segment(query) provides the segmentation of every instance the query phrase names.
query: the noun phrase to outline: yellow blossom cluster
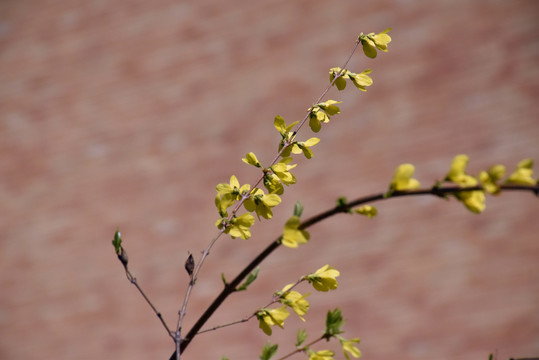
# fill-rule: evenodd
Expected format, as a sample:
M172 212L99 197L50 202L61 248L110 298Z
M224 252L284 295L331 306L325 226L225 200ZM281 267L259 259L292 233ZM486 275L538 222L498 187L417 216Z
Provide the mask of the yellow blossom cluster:
M336 278L340 275L339 271L329 265L325 265L314 273L305 276L305 279L311 283L316 290L325 292L329 290L333 290L337 288L338 284Z
M334 80L334 85L340 90L344 90L346 87L346 80L350 80L356 87L362 91L366 91L366 87L371 86L373 83L372 77L368 76L372 71L371 69L367 69L362 72L358 74L352 72L346 69L341 69L340 67L330 68L330 81L333 82Z
M416 189L420 187L420 182L412 177L415 171L415 167L411 164L403 164L399 165L395 173L392 181L390 185L390 191L395 191L412 190Z
M464 189L464 191L456 191L451 194L457 199L464 204L467 209L474 213L481 213L485 208L486 192L495 195L499 194L503 184L518 185L536 185L538 181L533 178L533 159L525 159L519 162L514 172L504 179L506 172L506 166L499 164L492 166L487 170L481 171L477 177L472 176L465 171L469 160L468 156L463 153L454 157L449 170L443 180L447 182L453 183ZM413 178L415 167L411 164L403 164L398 166L389 187L389 190L386 196L390 196L394 191L409 191L418 189L420 185L419 181ZM367 209L357 209L356 213L367 212ZM433 188L435 189L440 185L438 184ZM465 191L468 187L471 191Z
M306 299L310 294L303 295L297 291L291 289L302 281L307 281L311 283L316 290L325 292L329 290L333 290L337 288L338 284L336 278L340 275L339 271L329 265L325 265L313 273L304 276L295 284L288 284L282 290L275 293L278 302L284 305L276 309L263 308L258 310L255 315L259 321L259 326L267 335L271 335L272 331L272 326L278 326L283 328L285 319L289 316L288 308L292 309L299 317L302 321L306 321L303 316L307 313L310 305Z
M340 113L340 108L336 104L342 103L340 101L328 100L328 101L314 105L314 106L308 109L309 113L309 125L312 131L316 133L320 131L321 127L321 123L328 123L331 116L335 115Z
M299 316L302 321L305 321L304 316L308 310L310 305L305 299L309 294L303 295L297 291L289 290L296 284L288 284L279 292L277 294L279 297L279 302L289 307Z
M250 228L254 223L254 218L249 212L255 212L259 218L261 216L267 219L271 218L273 214L271 208L279 204L281 200L279 196L275 194L265 194L263 190L255 188L251 191L249 183L241 186L236 177L232 175L229 183L224 183L218 184L216 188L217 192L215 203L221 217L217 220L216 225L219 229L222 229L233 238L239 237L243 239L248 239L251 235ZM244 199L244 207L249 213L245 213L240 216L235 215L228 219L228 208L236 202Z
M536 185L538 182L538 180L533 178L533 160L528 158L523 160L518 163L516 170L507 178L507 183L511 184L526 185Z
M293 215L295 216L290 217L285 224L281 241L282 244L290 248L294 248L298 247L298 245L307 243L310 236L308 232L299 228L301 222L299 216Z
M250 228L254 223L254 216L250 214L254 212L258 218L272 219L273 215L272 208L281 203L280 195L284 194L284 187L296 183L296 179L291 170L297 166L292 163L292 155L303 154L308 160L313 157L312 147L319 143L320 138L312 137L304 141L296 140L297 132L308 118L311 130L316 133L320 131L323 123L328 123L331 117L340 113L340 101L332 100L317 103L309 108L306 117L301 123L297 121L287 125L282 116L275 116L274 125L281 137L278 149L278 157L268 167L264 167L253 152L248 152L242 161L257 168L262 169L263 176L256 184L261 182L267 191L254 187L252 190L250 184L240 185L236 177L232 176L229 183L218 184L216 188L217 192L215 201L220 217L216 222L216 226L222 231L234 238L248 239L251 235ZM330 82L340 90L346 88L346 80L350 81L358 88L363 91L374 82L368 75L372 71L368 69L360 73L356 73L336 67L330 70ZM376 49L386 51L391 38L386 34L391 29L387 29L378 34L360 34L356 46L361 42L365 54L370 57L376 57ZM282 238L282 244L289 247L295 247L308 241L309 236L307 232L299 228L300 223L298 214L293 216L285 225ZM376 216L376 209L372 207L363 207L355 211L361 214L371 217ZM241 215L236 214L242 204L248 213ZM238 202L239 202L230 215L228 209Z
M270 309L264 308L257 311L255 315L259 321L259 326L265 334L270 335L272 334L272 330L271 326L277 325L282 328L284 324L284 320L290 315L284 304L283 306L277 309Z
M465 170L469 159L467 155L458 155L454 158L449 171L445 178L446 181L455 183L462 187L472 187L478 185L478 180L474 177L466 173ZM484 191L480 190L476 190L474 191L464 191L455 193L455 197L465 205L468 210L475 213L481 213L485 208L485 200L486 200Z
M483 186L487 192L494 195L499 194L500 188L498 183L505 175L506 169L504 165L494 165L487 171L481 171L478 177Z
M358 38L362 45L364 53L368 57L372 58L376 58L377 54L377 50L387 52L387 45L392 41L391 37L387 33L392 29L389 28L377 34L373 33L365 34L361 33Z

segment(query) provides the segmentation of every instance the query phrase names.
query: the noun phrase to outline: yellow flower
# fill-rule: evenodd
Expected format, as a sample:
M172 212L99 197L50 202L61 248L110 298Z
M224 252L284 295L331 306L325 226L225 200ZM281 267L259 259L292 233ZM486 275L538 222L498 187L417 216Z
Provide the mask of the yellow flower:
M329 72L330 76L330 82L331 82L335 79L334 85L339 89L337 90L341 90L345 89L346 85L346 80L345 76L347 75L348 70L344 69L339 68L341 67L337 67L335 68L331 68Z
M340 67L330 69L330 82L338 75L339 75L334 83L338 90L342 90L346 87L346 83L345 79L348 79L353 82L356 87L365 92L367 86L371 86L373 82L371 78L367 75L373 71L370 69L365 70L358 74L351 72L347 70L342 70Z
M472 187L477 185L478 183L477 179L470 175L465 173L465 171L468 161L468 156L462 154L455 157L448 173L445 178L446 181L450 181L455 183L462 187ZM454 196L465 205L468 210L475 213L481 213L485 208L485 193L481 190L475 190L473 191L463 191L455 193Z
M465 174L465 170L469 159L467 155L462 154L455 156L451 165L450 170L446 176L446 180L454 182L462 185L462 183L467 181L465 177L469 176Z
M240 200L242 196L248 193L250 189L250 185L246 184L240 187L240 185L236 177L232 174L229 184L225 183L221 183L216 186L217 194L215 200L215 204L222 218L227 216L227 210L236 200Z
M371 58L375 58L377 55L377 49L382 51L387 52L387 45L392 41L391 37L387 33L392 29L389 28L377 34L373 33L365 34L361 33L359 36L365 55Z
M270 194L275 194L280 195L284 193L284 189L283 185L279 179L275 174L269 172L265 172L264 177L264 185Z
M277 325L283 329L284 321L289 315L289 313L284 304L281 308L275 309L270 309L264 308L257 311L256 316L259 321L259 327L268 335L272 335L272 330L271 326Z
M276 116L274 121L274 125L281 135L282 138L280 142L278 150L281 151L286 143L286 147L281 154L282 157L286 157L290 156L291 152L298 154L303 151L308 158L312 157L312 153L308 147L316 144L320 139L312 138L305 142L296 142L292 140L295 138L296 132L290 132L293 127L299 122L297 121L287 126L284 120L281 116Z
M290 132L293 127L299 122L297 121L289 125L286 125L284 118L280 116L276 116L274 120L274 124L275 128L279 131L280 134L284 136L285 134Z
M330 350L323 350L315 352L311 350L309 352L309 360L333 360L333 358L334 352Z
M232 175L230 179L230 184L225 183L221 183L216 186L216 190L221 197L229 196L235 200L240 200L242 195L250 190L250 185L246 184L240 187L240 185L236 177L237 176Z
M311 283L316 290L326 292L324 291L332 290L336 289L338 285L336 278L340 275L339 271L328 265L325 265L314 273L306 276L305 279Z
M368 217L371 218L375 217L377 214L377 208L373 207L375 206L367 205L365 205L355 209L353 210L357 213Z
M383 51L387 51L387 45L391 42L391 38L387 33L392 30L390 29L392 28L388 28L383 31L373 36L372 35L373 42L374 41L377 48L378 49Z
M279 294L279 302L289 307L299 316L302 321L306 320L301 316L305 315L309 308L309 303L304 299L310 294L302 295L296 291L287 291L295 284L290 284L285 286Z
M319 132L321 128L321 122L325 123L329 122L331 116L341 113L339 107L334 104L342 103L339 101L329 100L325 102L320 103L308 109L310 118L309 125L313 132Z
M244 203L244 207L249 211L255 211L260 221L260 216L261 216L267 219L271 219L273 214L272 213L271 208L277 205L281 202L281 198L276 194L271 194L265 195L262 189L255 188L248 198Z
M506 167L503 165L495 165L490 168L489 167L488 173L489 177L495 181L497 181L501 179L505 176L506 171Z
M474 213L480 213L486 208L485 201L485 193L482 191L466 191L464 192L460 192L455 195L466 207L469 210Z
M347 360L350 360L350 355L354 357L354 358L358 358L361 357L361 352L358 348L354 346L355 343L359 343L361 339L357 338L348 340L343 338L339 337L340 342L345 356Z
M221 217L227 217L228 215L227 210L230 206L234 204L235 200L230 196L225 196L221 197L218 193L215 198L215 204L218 210Z
M259 168L262 167L256 156L253 152L249 152L244 159L243 157L242 160L242 161L246 163L254 166Z
M367 74L371 73L373 71L370 69L368 69L358 74L353 73L349 73L350 80L353 82L356 87L362 91L367 91L366 88L367 86L371 86L373 82L372 78L370 78Z
M500 179L504 177L506 170L505 166L501 165L494 165L487 171L481 171L478 177L483 186L488 193L495 195L500 192L500 188L497 183Z
M413 174L414 174L415 168L412 164L401 164L397 169L395 173L392 181L390 185L390 190L395 191L413 190L419 188L420 184L418 180L412 178Z
M233 239L239 237L245 240L251 237L250 228L254 223L254 218L250 213L245 213L238 217L234 217L227 223L226 219L222 218L216 222L216 226L220 229L225 228L225 233L230 235Z
M312 159L313 154L310 148L311 147L317 144L320 140L319 138L314 137L302 142L294 142L292 146L291 147L291 152L295 154L299 154L303 152L306 158L310 159L311 157ZM284 157L284 152L283 155Z
M507 180L508 183L526 185L535 185L537 182L537 180L533 179L533 159L524 159L518 163L517 168L509 177Z
M271 166L271 169L274 173L285 185L294 184L296 183L296 179L294 175L289 171L297 166L297 164L291 165L287 165L292 161L292 157L283 157L278 163Z
M276 116L274 120L274 126L279 132L282 138L280 142L278 150L281 151L285 144L287 145L285 150L282 153L282 157L286 157L290 155L293 146L291 143L297 132L291 132L292 128L299 122L297 121L287 126L284 120L281 116Z
M300 244L307 243L310 237L308 232L304 230L299 230L298 228L300 224L300 218L297 216L293 216L289 218L284 227L282 239L282 244L288 247L292 248L296 248Z

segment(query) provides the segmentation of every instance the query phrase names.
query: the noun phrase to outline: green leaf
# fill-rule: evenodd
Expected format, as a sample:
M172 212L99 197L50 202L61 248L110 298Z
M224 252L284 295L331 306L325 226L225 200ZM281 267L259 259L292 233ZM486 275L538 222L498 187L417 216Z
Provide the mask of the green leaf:
M337 200L337 207L346 207L347 205L347 201L346 197L339 197Z
M344 323L342 316L341 310L337 308L332 311L328 311L326 319L326 329L324 333L324 338L328 339L342 333L340 329Z
M279 115L277 115L274 119L274 125L277 130L282 134L284 134L286 131L286 127L285 122L283 117Z
M303 344L307 337L306 329L299 329L297 335L297 341L295 346L298 347L299 347Z
M224 273L221 274L221 279L224 285L225 286L229 285L228 284Z
M259 360L268 360L276 354L278 348L278 344L272 345L271 345L269 341L264 345L262 352L262 353L259 358L261 359Z
M323 108L328 115L333 116L340 113L340 108L337 106L333 104L329 105L323 106Z
M277 130L283 135L291 131L291 129L300 121L296 121L291 124L287 126L283 117L279 115L277 115L274 119L274 125Z
M344 90L347 84L346 85L346 81L342 76L338 78L337 78L334 83L338 90L342 91L343 90Z
M376 49L367 42L368 41L362 40L362 45L364 53L367 57L372 58L376 58L377 54L377 53Z
M115 249L115 251L119 256L121 249L120 251L121 247L122 240L121 235L119 231L119 229L117 229L115 233L114 238L112 241L112 243Z
M306 146L300 143L297 143L297 145L302 151L304 155L307 159L311 159L313 155L313 152Z
M256 280L258 274L260 269L258 266L257 268L250 273L245 281L241 286L236 289L236 291L243 291L247 289L250 284Z
M312 131L316 133L318 133L321 129L321 125L320 121L316 118L316 116L311 113L310 116L309 125Z
M293 146L296 142L294 142L286 147L281 154L281 157L288 157L292 154L291 153ZM279 151L281 151L282 147L282 145L279 146Z
M299 217L297 218L301 217L304 208L301 204L298 200L294 206L294 211L293 215Z
M346 209L347 207L348 206L346 197L339 197L337 200L337 206L338 208L342 208ZM347 209L347 213L352 213L351 209Z

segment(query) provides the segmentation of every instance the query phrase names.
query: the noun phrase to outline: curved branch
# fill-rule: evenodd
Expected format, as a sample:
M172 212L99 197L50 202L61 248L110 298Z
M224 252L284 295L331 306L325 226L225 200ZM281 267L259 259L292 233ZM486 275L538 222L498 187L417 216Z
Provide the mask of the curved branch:
M313 216L302 222L298 229L306 229L334 215L341 213L346 213L351 209L360 205L393 198L408 196L431 195L440 197L466 191L471 191L484 190L483 186L466 187L453 186L449 187L434 187L426 189L422 189L406 191L397 191L390 193L381 193L358 198L343 205L338 205L333 208ZM193 326L187 335L182 339L180 348L183 352L195 336L210 317L220 306L228 296L232 294L240 283L267 257L276 249L281 245L281 235L272 242L237 275L231 282L226 284L224 288ZM500 185L501 191L530 191L539 197L539 185L531 186L509 185ZM169 358L172 360L176 359L176 352Z

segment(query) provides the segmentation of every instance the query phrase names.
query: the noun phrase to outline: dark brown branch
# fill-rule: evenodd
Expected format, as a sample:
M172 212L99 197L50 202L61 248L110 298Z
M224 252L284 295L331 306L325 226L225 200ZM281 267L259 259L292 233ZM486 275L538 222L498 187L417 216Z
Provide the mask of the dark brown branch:
M433 187L428 189L424 189L405 191L395 191L390 194L383 193L362 197L349 202L344 205L339 205L331 209L316 215L302 222L299 228L304 229L308 228L334 215L341 213L346 213L351 209L360 205L393 198L408 196L431 195L440 197L466 191L484 190L482 186L466 187L452 186L450 187ZM276 249L281 245L281 235L264 250L243 269L231 282L226 284L224 288L189 331L189 333L182 339L180 349L183 352L202 327L211 316L220 306L229 295L233 293L239 284L267 257ZM530 191L539 197L539 185L532 186L510 185L500 185L501 191ZM172 360L176 359L176 352L169 358Z
M450 187L433 187L429 189L422 189L406 191L396 191L390 194L383 193L359 198L347 203L346 206L337 206L334 208L309 218L300 225L299 229L305 229L325 219L338 213L348 212L351 209L360 205L391 198L407 196L428 195L434 195L439 197L465 191L484 190L483 186L476 186L463 188L458 186L452 186ZM512 185L500 185L500 191L531 191L537 196L539 196L539 185L532 186Z

